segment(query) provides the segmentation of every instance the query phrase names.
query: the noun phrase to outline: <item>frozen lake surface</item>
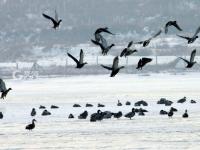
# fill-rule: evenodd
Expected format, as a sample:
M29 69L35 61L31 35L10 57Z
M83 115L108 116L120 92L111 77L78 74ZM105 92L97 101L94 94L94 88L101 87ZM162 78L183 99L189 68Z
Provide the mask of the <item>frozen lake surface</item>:
M4 119L0 120L0 150L7 149L11 150L26 149L74 149L89 150L99 149L108 150L112 149L127 150L147 150L164 149L168 150L199 149L200 135L200 106L199 102L200 92L200 73L195 73L179 74L175 75L166 73L167 74L133 75L118 74L115 78L111 78L107 75L83 76L74 76L62 78L27 80L6 80L8 87L14 88L8 95L6 100L1 100L0 109L4 115ZM86 109L90 114L95 112L99 109L95 106L99 102L107 106L100 109L103 111L109 110L115 112L122 111L124 114L130 111L136 101L145 99L149 103L149 107L143 107L149 111L145 116L136 116L131 120L123 117L119 120L115 119L104 120L100 122L89 122L89 118L85 120L78 120L77 116ZM162 96L175 102L184 96L187 96L187 102L183 104L174 103L173 107L177 107L178 111L171 120L166 116L160 116L158 112L162 109L169 111L170 107L155 104ZM37 120L35 129L29 132L24 129L27 124L31 122L30 112L33 107L37 109L37 114L35 118ZM38 108L41 104L46 106L52 114L51 116L41 116L41 112ZM116 106L118 98L124 104L127 100L132 102L132 106ZM189 118L185 119L181 117L185 109L188 109ZM71 113L75 114L75 119L70 120L66 117ZM93 108L86 108L85 103L91 103L95 105ZM50 109L51 104L59 105L59 109ZM83 107L77 108L71 107L75 103L79 103ZM190 99L195 99L198 104L191 104Z

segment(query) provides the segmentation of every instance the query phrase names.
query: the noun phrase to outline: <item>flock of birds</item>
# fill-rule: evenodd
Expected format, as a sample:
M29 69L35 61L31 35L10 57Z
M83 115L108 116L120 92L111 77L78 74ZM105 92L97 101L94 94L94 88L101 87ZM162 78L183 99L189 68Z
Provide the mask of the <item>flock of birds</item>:
M156 34L149 38L145 40L133 43L133 41L130 41L127 46L127 47L123 49L120 55L120 57L127 57L139 51L135 49L131 48L133 44L140 44L144 47L148 46L152 40L159 36L162 32L166 32L164 33L167 34L170 27L175 27L178 31L183 31L181 27L178 25L177 21L168 21L165 25L164 29L160 29ZM102 55L106 55L115 44L108 44L107 40L103 37L103 33L106 33L112 35L116 35L110 31L108 27L102 27L95 30L94 34L94 38L96 39L91 39L91 42L96 45L100 47L102 51ZM117 55L113 60L113 62L112 66L110 66L100 65L104 68L111 71L110 77L114 77L121 69L126 68L123 66L119 67L118 65L119 63L119 59ZM76 63L76 68L80 68L84 67L87 63L88 62L84 62L84 53L82 49L80 51L80 55L79 60L69 53L67 53L70 58ZM52 21L54 30L55 29L57 29L62 21L61 19L58 19L58 15L56 11L55 12L55 18L49 16L43 13L43 16L47 19ZM181 57L179 58L181 59L187 64L186 68L191 68L196 62L194 60L196 53L196 49L194 49L191 53L190 61ZM195 33L192 37L177 35L179 37L187 40L189 44L193 43L198 38L197 34L198 35L200 31L200 27L198 27ZM152 58L148 58L144 57L140 59L139 60L136 69L141 70L144 66L152 61Z
M140 116L145 116L145 114L149 112L148 110L144 109L144 107L148 107L149 104L145 101L143 100L141 100L134 103L134 107L132 108L130 112L123 114L123 112L121 111L116 112L108 111L101 111L100 108L105 107L106 107L104 104L98 103L97 106L99 108L96 112L89 115L89 111L85 110L77 116L71 113L69 114L68 119L75 119L73 118L81 119L81 120L89 118L89 121L92 122L101 121L105 119L110 119L114 118L119 119L123 117L131 120L131 119L137 115ZM164 110L160 110L159 114L161 115L165 115L171 118L173 117L174 113L178 111L178 109L174 107L170 107L169 111ZM171 106L173 103L173 102L164 98L162 98L156 103L159 105ZM40 105L39 109L43 109L42 113L40 114L43 116L47 116L51 115L51 112L47 110L45 106L41 105ZM32 123L27 125L26 128L27 130L31 130L35 128L35 124L36 120L34 119L32 119ZM36 109L34 108L33 107L30 114L33 118L34 117L37 115ZM182 104L186 102L186 97L182 97L184 98L179 99L176 103ZM189 117L187 109L186 109L184 113L182 114L182 118L187 118ZM86 103L85 107L87 108L92 107L96 107L92 104L88 103ZM59 109L59 106L53 105L51 105L50 109ZM118 101L116 105L118 107L124 106L123 105L119 100ZM79 104L74 104L73 107L76 108L81 108L81 105ZM127 101L124 105L126 106L131 106L131 102L129 101ZM191 100L190 103L193 104L198 103L194 100Z
M131 48L133 44L139 44L143 46L143 47L147 47L153 39L157 38L162 32L166 32L164 33L167 34L170 27L175 27L177 30L182 31L182 29L178 24L176 21L170 21L165 24L165 25L164 29L160 29L156 34L149 38L145 40L137 42L134 43L133 41L129 42L126 48L123 49L120 55L120 57L127 57L139 51L135 49ZM94 34L94 39L91 39L91 42L96 45L100 47L102 51L102 55L106 55L115 44L108 44L107 40L103 37L103 33L106 33L111 35L115 35L114 33L110 32L108 27L97 28ZM103 112L100 110L98 110L97 113L92 114L90 120L91 121L95 121L104 119L106 115L107 117L105 118L110 118L114 115L114 118L118 118L122 117L122 112L120 111L117 113L107 112ZM100 65L104 68L111 71L110 77L114 77L122 68L123 70L124 66L119 66L119 59L117 55L113 60L113 62L112 66L110 66ZM79 59L75 58L74 56L69 53L67 53L70 58L76 63L76 68L83 68L87 63L88 62L84 62L84 53L82 49L80 51L80 55ZM58 19L58 15L56 11L55 12L55 16L54 18L48 15L43 13L42 15L53 23L53 28L56 29L59 27L62 20ZM4 99L8 93L13 88L6 88L5 82L1 79L0 80L0 86L1 98ZM190 61L180 57L183 61L187 63L186 69L187 68L191 68L196 62L194 60L196 53L196 49L194 49L191 53ZM177 35L179 37L187 40L188 44L190 44L194 42L198 37L198 35L200 31L200 27L198 27L195 33L192 37ZM140 59L139 60L136 69L141 70L144 66L152 61L152 58L148 58L144 57ZM139 109L133 108L132 111L127 114L123 115L126 117L131 119L135 114L135 113L139 113L140 115L144 115L144 112L149 112L141 108L142 109ZM34 128L36 119L32 119L32 124L27 125L26 128L30 130ZM82 119L86 119L88 115L88 111L85 111L77 118ZM169 112L166 112L162 111L163 113L168 114L169 117L172 117L175 110L171 108ZM31 113L33 117L36 112L34 108ZM42 113L50 115L50 114L51 113L46 110ZM187 117L187 110L186 110L183 116L183 117ZM70 114L69 118L74 118L73 114ZM100 107L104 105L99 104L99 108ZM117 105L120 105L119 101ZM0 118L2 114L1 112L0 116ZM146 101L145 104L141 102L145 105L146 105ZM170 102L165 102L168 103Z

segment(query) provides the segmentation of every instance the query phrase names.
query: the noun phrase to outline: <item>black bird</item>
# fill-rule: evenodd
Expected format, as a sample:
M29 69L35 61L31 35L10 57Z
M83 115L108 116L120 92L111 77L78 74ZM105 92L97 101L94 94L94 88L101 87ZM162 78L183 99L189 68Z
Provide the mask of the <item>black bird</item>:
M131 102L128 101L124 104L127 105L131 105Z
M189 116L187 112L187 110L185 110L185 113L181 116L184 118L188 118Z
M148 46L150 42L153 38L155 38L161 34L162 32L162 30L159 30L155 35L150 38L146 40L134 43L135 44L142 44L144 48L145 47Z
M138 52L135 48L134 50L129 48L132 46L133 42L132 40L131 42L129 42L128 46L124 49L123 50L120 55L120 57L126 56L125 57L130 55L136 52Z
M75 67L80 69L81 68L86 64L87 64L87 62L83 62L84 54L82 48L80 51L80 56L79 60L78 60L69 53L67 53L69 57L73 59L76 63L78 65Z
M74 104L73 107L80 107L82 106L78 104Z
M0 112L0 119L3 119L3 114L4 113Z
M35 124L36 120L34 119L33 119L31 124L27 125L25 128L25 129L30 130L34 129L35 128Z
M105 55L107 55L108 51L114 46L115 46L115 44L111 44L109 47L108 44L105 38L102 37L104 36L100 36L101 40L101 43L97 41L91 39L92 42L96 45L100 46L101 50L102 50L102 54Z
M93 105L88 103L87 102L86 107L93 107Z
M170 119L173 115L174 114L172 109L171 108L168 114L168 116Z
M194 60L196 53L196 49L194 49L191 54L190 59L189 61L181 57L178 57L181 59L187 63L186 69L187 68L192 68L193 66L196 62L195 60L194 62Z
M140 105L147 106L148 106L148 103L146 101L142 100L140 101L138 101L133 105L138 106L142 106Z
M7 90L5 83L1 78L0 81L0 92L2 92L1 96L1 100L2 99L6 98L7 95L10 90L12 90L12 88L8 88Z
M31 112L31 116L35 116L36 115L36 111L34 107Z
M180 31L182 31L182 30L178 24L177 25L177 21L170 21L166 23L165 28L165 34L169 33L168 32L168 28L171 26L173 26Z
M75 118L74 117L74 115L73 114L69 114L68 118L71 119Z
M103 114L100 109L99 111L98 109L97 113L93 113L90 118L91 123L92 122L101 121L103 118Z
M140 116L145 116L145 114L140 108L138 114Z
M46 107L42 105L40 105L39 109L45 109Z
M185 97L181 98L181 99L176 102L178 103L182 103L186 102L186 97Z
M117 112L119 113L113 113L113 117L118 119L122 117L122 115L123 115L121 111Z
M136 70L137 68L138 70L141 69L141 71L143 67L148 63L152 61L152 58L143 58L139 60Z
M105 105L98 103L97 107L105 107Z
M122 106L122 103L118 100L117 106Z
M124 68L124 66L118 67L119 59L117 55L113 60L113 64L112 67L110 67L102 65L100 65L104 68L112 71L110 75L110 77L114 77L120 70L120 69Z
M44 110L41 115L43 116L47 116L52 114L49 112L50 111Z
M171 109L173 112L177 112L179 110L175 109L177 108L171 107Z
M191 100L191 101L189 102L193 104L197 102L195 100Z
M160 110L160 115L167 115L168 113L168 112L164 110Z
M85 111L79 115L78 118L79 119L86 119L88 115L88 113L89 112Z
M55 105L51 105L51 107L49 108L54 109L58 109L59 107Z
M112 117L113 113L109 111L104 111L103 114L103 119L110 119Z
M59 28L59 26L62 21L61 18L59 21L58 16L58 15L55 9L55 18L53 18L43 13L42 15L47 19L51 20L53 24L53 27L52 28L56 29L58 26Z
M132 107L132 111L126 114L125 113L125 117L130 119L135 116L135 109L133 108Z
M195 33L192 37L188 37L179 35L176 35L187 40L188 42L188 44L190 44L194 42L198 37L199 36L197 36L200 31L200 27L198 27Z
M99 34L103 32L114 35L113 33L108 30L108 27L102 27L104 28L99 28L95 31L94 36L95 36L95 40L96 42L100 42L101 40L101 34Z

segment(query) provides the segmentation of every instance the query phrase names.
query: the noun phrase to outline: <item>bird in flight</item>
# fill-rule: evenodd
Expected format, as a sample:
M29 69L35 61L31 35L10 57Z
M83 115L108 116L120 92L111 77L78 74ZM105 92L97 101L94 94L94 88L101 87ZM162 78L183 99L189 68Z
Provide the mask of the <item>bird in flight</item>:
M138 51L135 49L134 50L130 48L132 46L133 42L132 40L131 42L129 42L128 46L124 49L123 50L120 55L120 57L126 56L124 57L129 56L134 53Z
M148 63L152 61L152 59L150 58L143 58L139 60L136 70L137 68L138 70L141 69L141 71L143 67Z
M166 23L165 28L165 34L169 33L168 32L168 28L171 26L173 26L180 31L182 31L182 30L178 24L177 25L177 21L170 21Z
M184 61L184 62L188 63L187 64L186 68L192 68L193 66L196 62L195 60L194 62L194 60L196 53L196 49L194 49L191 54L190 59L189 61L181 57L178 57Z
M188 44L190 44L194 42L198 37L199 36L197 36L200 31L200 27L198 27L195 33L192 37L183 36L179 35L176 35L182 38L187 40L188 42Z
M69 57L75 61L77 65L76 68L80 68L78 69L82 68L86 63L87 65L87 62L83 62L84 54L83 50L81 49L80 51L80 55L79 60L77 59L69 53L67 53Z
M101 50L102 50L102 54L105 55L107 55L108 51L114 46L116 45L114 44L112 44L108 46L108 44L105 38L104 39L102 35L100 36L101 40L100 41L102 42L98 42L94 40L91 40L94 44L100 46Z
M111 32L110 32L108 27L102 27L104 28L100 28L96 29L95 34L94 32L95 40L95 41L100 42L101 38L101 34L99 33L105 32L103 33L107 33L113 35L115 35Z
M108 70L111 70L112 71L110 75L110 77L114 77L120 70L121 69L125 67L123 66L119 67L118 65L119 61L119 59L117 55L113 60L113 64L112 67L104 66L106 65L101 65L102 67Z
M162 32L162 30L159 30L157 33L150 38L146 40L134 43L135 44L142 44L144 48L145 47L148 46L150 42L153 38L155 38L161 34Z
M1 78L0 80L0 92L2 92L1 97L1 99L4 99L7 95L10 90L12 90L12 88L8 88L7 90L5 83Z
M53 24L53 27L52 28L56 29L56 27L57 29L62 21L61 19L58 19L58 15L56 9L55 11L55 18L49 16L43 13L42 15L47 19L51 20Z

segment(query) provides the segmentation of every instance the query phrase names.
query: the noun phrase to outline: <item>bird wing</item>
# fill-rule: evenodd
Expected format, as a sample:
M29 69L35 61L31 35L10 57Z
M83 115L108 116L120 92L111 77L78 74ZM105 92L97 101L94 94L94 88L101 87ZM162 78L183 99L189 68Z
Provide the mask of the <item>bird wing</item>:
M69 53L67 53L69 57L73 59L76 63L79 63L79 61Z
M115 35L113 33L109 31L107 27L105 29L104 27L102 31L110 34Z
M51 20L55 25L56 21L54 20L55 19L43 13L42 15L47 19Z
M1 78L0 81L0 92L6 91L7 90L6 87L5 83Z
M169 25L171 21L170 21L166 23L165 28L165 34L167 34Z
M110 70L112 70L112 68L104 65L100 65L104 68Z
M152 58L142 58L142 62L144 65L152 61Z
M195 37L200 31L200 27L198 27L193 37Z
M108 47L108 45L106 40L101 34L100 38L102 43L101 43L104 48L104 49ZM100 46L101 46L101 45L100 44Z
M100 43L92 39L91 38L91 42L95 44L96 45L100 45Z
M113 33L108 30L108 27L103 27L105 28L98 28L95 32L95 33L99 33L104 32L114 35Z
M113 66L112 67L113 69L117 69L118 67L119 60L118 56L116 56L113 61Z
M80 57L79 62L82 63L83 63L84 54L82 48L80 51Z
M142 64L142 60L141 58L138 62L137 68L135 69L139 69Z
M132 46L133 42L132 40L131 43L130 41L127 47L128 48L130 48Z
M179 35L176 36L189 40L191 39L188 37L183 36Z
M90 40L96 45L100 46L101 50L104 51L106 49L103 45L103 44L96 41L92 39Z
M161 34L162 32L161 28L154 36L149 39L151 39L155 38Z
M133 43L135 44L143 44L144 42L145 41L142 41L138 42Z
M191 63L189 61L181 57L178 57L187 63Z
M194 62L194 58L196 54L196 49L194 49L191 54L190 61L190 62Z
M182 31L182 30L178 24L176 23L172 25L175 27L180 31Z
M55 12L55 21L58 22L59 20L58 19L58 15L56 9Z
M101 38L101 34L99 33L95 33L94 36L95 36L95 40L98 42L100 42Z
M120 55L120 57L123 57L127 51L127 48L123 49L123 50Z

